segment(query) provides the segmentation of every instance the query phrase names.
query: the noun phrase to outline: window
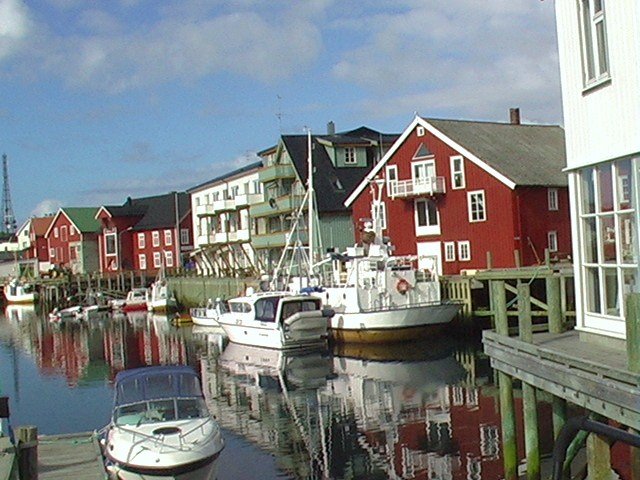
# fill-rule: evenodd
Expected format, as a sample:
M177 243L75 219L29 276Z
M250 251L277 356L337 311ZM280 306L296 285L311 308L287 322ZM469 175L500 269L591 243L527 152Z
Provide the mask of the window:
M147 269L146 256L145 254L139 254L138 257L139 269L141 270L145 270Z
M76 234L76 230L74 226L72 224L70 227L69 233L70 231L70 236L72 236Z
M468 197L468 208L469 222L481 222L486 220L486 214L485 195L483 189L478 191L468 192L467 199Z
M153 231L152 234L152 243L153 247L157 247L160 246L160 235L159 231Z
M397 184L398 178L398 169L397 165L391 165L386 167L386 180L387 196L392 197L395 195L395 188Z
M189 229L184 229L183 227L180 232L180 240L182 245L188 245L190 244L190 240Z
M62 226L60 230L61 240L66 242L67 240L68 242L68 230L66 225L64 226Z
M59 238L59 232L58 227L55 227L54 230L54 236L55 238Z
M609 65L607 45L605 21L604 0L579 0L582 56L584 86L588 87L598 82L609 78Z
M638 158L628 158L586 168L580 172L578 182L579 234L580 254L582 261L581 273L583 298L581 299L585 312L585 327L597 321L600 329L606 324L608 330L624 334L624 303L626 294L639 291L638 266L638 252L634 245L637 241L636 205L630 192L634 192L632 170L638 167Z
M164 241L165 245L169 246L172 245L172 231L170 230L164 230Z
M239 195L239 186L232 186L230 195L232 199Z
M440 234L439 215L435 203L430 199L420 199L415 201L414 207L415 211L416 235L435 235Z
M425 135L425 128L422 126L418 126L416 129L416 135L419 137L421 137Z
M173 256L173 252L171 251L165 251L165 265L170 268L174 266Z
M51 259L55 259L56 257L56 253L55 248L50 248L49 251L49 255Z
M471 256L470 243L469 241L459 241L458 244L458 257L460 261L469 261L471 260Z
M144 249L145 247L145 233L138 233L138 248L140 249Z
M114 231L114 233L106 233L104 237L105 239L105 255L117 255L117 244L116 246L117 239L117 235Z
M162 265L162 261L161 252L154 252L154 268L160 268Z
M346 147L345 150L345 158L344 163L347 164L356 164L357 162L356 153L356 149L353 147Z
M557 232L555 231L551 231L547 233L548 239L548 248L549 252L557 252L558 250L558 241Z
M461 189L465 187L465 179L463 157L461 156L450 156L451 179L452 189Z
M386 206L383 201L373 200L371 208L371 216L374 221L374 225L379 225L382 230L387 229L387 223Z
M558 209L558 189L554 188L549 188L547 192L548 194L548 210L551 211L557 211Z
M455 243L456 242L445 242L444 244L445 256L445 261L449 262L456 261Z

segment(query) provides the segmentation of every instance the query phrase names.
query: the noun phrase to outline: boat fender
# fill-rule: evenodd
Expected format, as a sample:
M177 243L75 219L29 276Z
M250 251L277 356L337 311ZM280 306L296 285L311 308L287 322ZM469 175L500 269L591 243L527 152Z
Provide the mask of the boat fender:
M330 318L334 316L335 314L335 310L330 308L323 308L322 311L322 316L326 318Z
M403 278L399 279L396 285L396 289L400 294L405 295L411 287L411 286L407 280Z

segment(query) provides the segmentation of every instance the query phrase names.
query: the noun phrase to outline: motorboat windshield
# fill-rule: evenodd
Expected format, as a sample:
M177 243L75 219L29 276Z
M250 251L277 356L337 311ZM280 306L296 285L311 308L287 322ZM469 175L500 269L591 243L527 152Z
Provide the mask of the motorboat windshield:
M190 367L182 366L175 367L149 367L120 372L116 377L116 391L115 395L113 419L117 425L136 425L177 420L209 417L209 413L204 400L198 376Z

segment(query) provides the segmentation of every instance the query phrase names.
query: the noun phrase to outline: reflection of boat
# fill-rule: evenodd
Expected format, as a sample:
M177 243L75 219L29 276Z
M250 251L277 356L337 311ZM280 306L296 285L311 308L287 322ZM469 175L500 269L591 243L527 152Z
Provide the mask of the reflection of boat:
M123 304L121 307L122 311L126 312L137 311L147 311L147 288L134 288L128 292Z
M34 305L26 304L11 304L6 306L5 311L5 317L12 321L20 322L28 320L35 317L36 311Z
M11 281L4 285L4 294L6 299L9 303L22 304L33 304L37 299L37 293L33 284L28 283L24 283L19 280L14 278Z
M326 342L328 322L326 317L332 315L329 311L323 310L319 299L309 296L301 296L293 295L287 292L268 292L256 293L250 292L247 296L230 299L228 303L228 312L220 308L221 313L216 319L232 342L263 347L281 349L322 345Z
M72 320L77 320L81 314L82 306L78 305L73 306L64 308L61 309L57 307L53 309L53 311L49 313L49 320L52 322L58 322Z
M104 430L103 451L107 461L119 469L142 475L177 475L201 469L217 459L224 446L219 426L207 409L197 374L192 368L184 366L166 366L162 367L147 367L120 372L116 377L114 405L112 420Z
M165 274L163 265L158 272L155 280L147 291L146 298L146 303L148 311L163 312L169 312L177 310L177 301L170 289Z

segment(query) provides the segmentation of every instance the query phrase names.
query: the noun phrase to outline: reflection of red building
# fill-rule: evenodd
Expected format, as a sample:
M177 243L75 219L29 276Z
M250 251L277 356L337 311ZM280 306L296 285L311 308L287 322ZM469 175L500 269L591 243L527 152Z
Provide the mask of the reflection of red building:
M41 370L45 375L50 375L62 373L65 377L69 386L75 387L86 372L90 362L90 357L88 337L88 331L75 324L73 328L44 332L38 346L38 363Z

